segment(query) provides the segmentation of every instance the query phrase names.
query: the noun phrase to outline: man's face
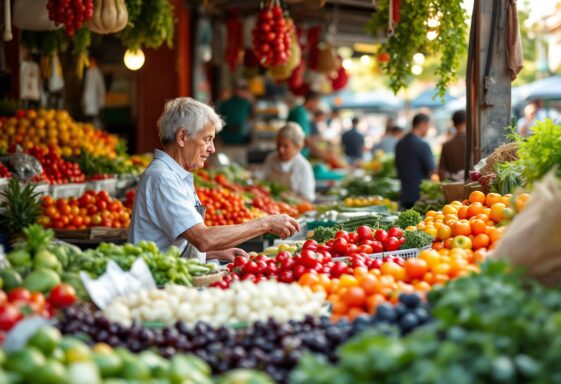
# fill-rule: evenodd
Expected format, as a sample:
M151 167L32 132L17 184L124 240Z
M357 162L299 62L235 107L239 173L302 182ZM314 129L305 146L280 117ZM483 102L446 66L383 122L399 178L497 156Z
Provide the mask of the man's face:
M419 126L418 131L421 137L426 137L427 134L429 130L429 126L430 122L423 122L419 124Z
M213 141L215 137L215 127L211 123L201 130L192 138L187 137L185 132L185 144L182 151L184 155L185 163L187 166L187 170L199 169L203 167L205 162L211 154L215 152L215 149Z

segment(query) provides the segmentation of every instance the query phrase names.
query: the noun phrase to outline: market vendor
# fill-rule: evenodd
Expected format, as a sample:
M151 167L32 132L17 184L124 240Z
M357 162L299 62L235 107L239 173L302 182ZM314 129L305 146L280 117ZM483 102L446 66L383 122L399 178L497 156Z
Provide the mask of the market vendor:
M311 166L307 159L300 153L305 143L305 136L303 130L297 123L290 122L278 131L276 139L277 150L268 155L259 174L265 179L279 183L298 196L306 200L311 202L315 200L315 181L313 171Z
M155 242L160 250L164 251L172 245L178 246L185 258L218 259L222 261L231 261L238 255L248 256L243 250L233 247L262 234L269 232L284 238L294 235L300 228L298 222L287 215L272 215L237 225L207 227L204 223L205 207L201 205L194 188L194 177L191 171L201 168L210 155L215 152L213 141L217 132L221 130L223 122L210 106L186 97L180 97L166 103L164 111L158 121L159 136L164 149L155 149L154 158L141 177L137 190L132 215L129 233L129 242L137 243L143 240Z

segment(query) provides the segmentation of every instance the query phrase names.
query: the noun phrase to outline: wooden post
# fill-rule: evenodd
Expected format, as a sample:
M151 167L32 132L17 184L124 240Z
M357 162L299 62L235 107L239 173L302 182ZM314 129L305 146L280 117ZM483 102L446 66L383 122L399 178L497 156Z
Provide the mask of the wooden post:
M467 78L468 128L469 139L468 144L468 168L470 169L481 159L492 153L497 147L506 142L507 127L511 125L511 82L507 67L506 44L507 12L508 0L475 0L472 21L472 32L470 36L470 53Z

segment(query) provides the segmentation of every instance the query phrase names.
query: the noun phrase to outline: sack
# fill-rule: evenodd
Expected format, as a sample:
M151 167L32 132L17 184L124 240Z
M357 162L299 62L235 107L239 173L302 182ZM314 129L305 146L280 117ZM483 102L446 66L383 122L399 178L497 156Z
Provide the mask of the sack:
M523 211L517 215L503 236L498 246L489 257L496 259L504 259L510 261L513 265L525 268L530 276L538 280L545 285L555 285L561 283L561 183L555 176L555 171L550 171L541 181L535 184L531 198Z
M49 19L48 15L47 4L48 0L15 0L13 7L13 25L22 30L43 31L48 31L62 28L62 24L58 26L52 21Z

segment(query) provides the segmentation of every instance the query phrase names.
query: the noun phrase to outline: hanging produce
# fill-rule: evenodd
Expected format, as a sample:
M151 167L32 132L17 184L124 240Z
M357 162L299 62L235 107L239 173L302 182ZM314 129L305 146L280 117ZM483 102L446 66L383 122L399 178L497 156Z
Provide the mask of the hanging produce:
M348 81L348 74L344 67L342 65L342 61L340 55L338 58L339 63L339 67L335 73L330 77L331 79L332 87L333 91L337 91L343 88L347 85Z
M53 21L49 19L49 15L47 9L47 4L48 0L15 0L13 6L13 24L18 28L23 30L44 31L48 31L57 29L61 27L56 25Z
M142 1L140 5L138 0L127 0L127 6L134 5L134 14L138 16L121 32L118 35L126 47L131 50L136 50L144 46L150 48L159 48L164 42L170 49L173 45L174 26L173 13L173 6L169 0L158 0Z
M128 11L124 0L95 0L93 16L90 20L85 23L88 29L96 33L101 34L114 33L122 30L127 26L128 20Z
M237 10L233 10L226 23L227 31L227 39L226 60L230 69L230 70L234 70L239 62L240 54L242 47L242 24L237 14Z
M293 21L289 18L286 18L288 27L291 37L291 42L290 55L288 60L285 64L278 66L274 66L270 68L270 73L273 79L279 81L285 80L291 77L292 73L295 69L300 63L302 54L301 55L301 50L296 33L295 34Z
M253 37L252 45L255 53L260 62L264 66L278 66L286 64L290 58L291 50L291 35L286 20L283 16L283 11L277 0L273 0L258 14L258 21L252 33Z
M56 25L62 24L65 26L65 30L68 36L73 36L75 32L81 28L84 22L88 21L92 17L94 8L93 0L48 0L47 7L49 14L49 19L53 20Z

